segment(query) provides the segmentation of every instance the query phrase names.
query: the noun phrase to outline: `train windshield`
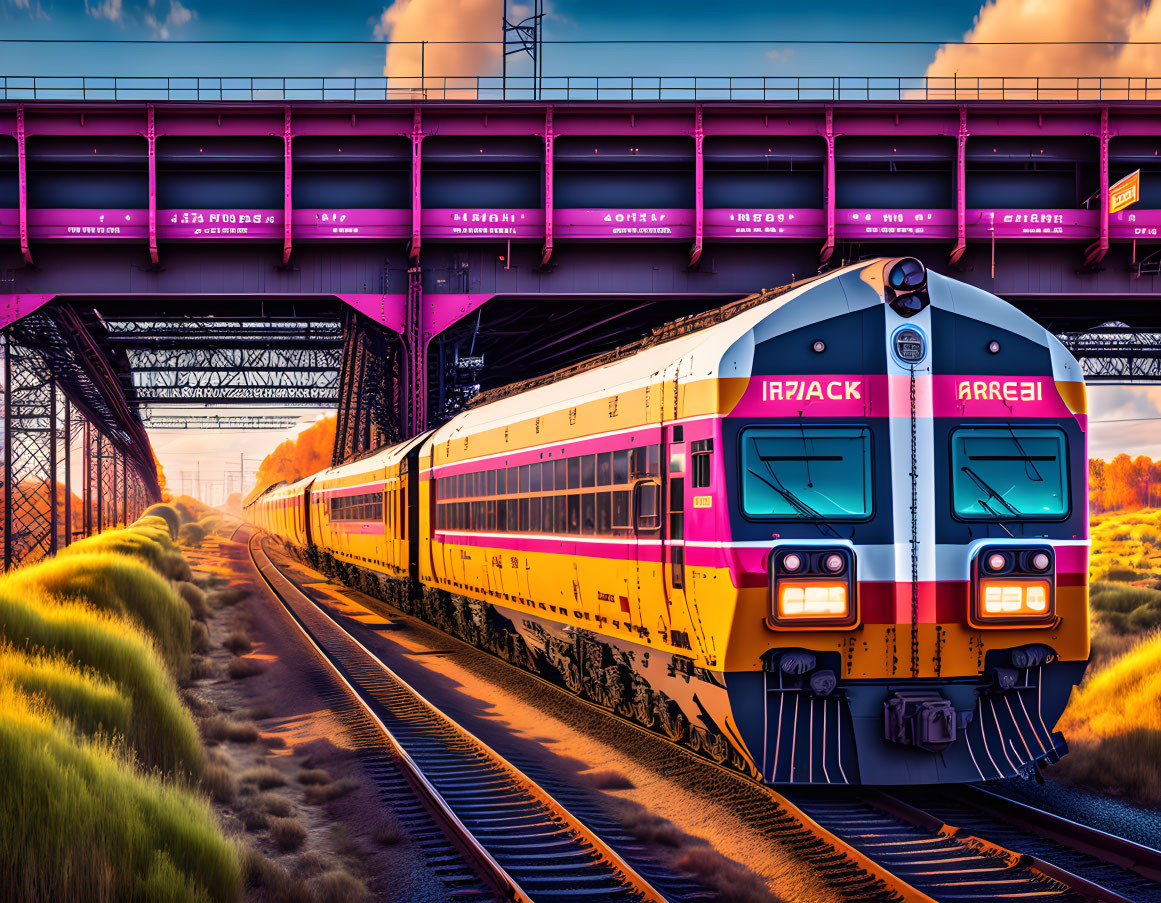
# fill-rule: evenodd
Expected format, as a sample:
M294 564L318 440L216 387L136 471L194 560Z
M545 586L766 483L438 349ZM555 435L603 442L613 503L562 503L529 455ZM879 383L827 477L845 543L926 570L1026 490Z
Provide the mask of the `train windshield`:
M952 494L955 514L962 519L989 520L1056 519L1067 515L1069 504L1067 477L1067 447L1064 431L1051 427L989 427L959 428L952 433Z
M859 520L869 518L872 512L871 438L869 428L796 425L745 429L741 435L742 505L744 514L750 517L784 520Z

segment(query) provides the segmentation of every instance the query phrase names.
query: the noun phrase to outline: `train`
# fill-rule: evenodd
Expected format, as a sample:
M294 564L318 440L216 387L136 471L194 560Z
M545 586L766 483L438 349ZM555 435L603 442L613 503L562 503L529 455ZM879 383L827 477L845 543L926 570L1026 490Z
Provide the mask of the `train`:
M1089 658L1086 390L1080 364L1051 333L1008 303L906 257L863 261L667 324L635 342L566 369L482 393L463 411L429 432L248 499L244 515L339 579L716 763L768 784L934 784L1030 777L1068 750L1055 726Z

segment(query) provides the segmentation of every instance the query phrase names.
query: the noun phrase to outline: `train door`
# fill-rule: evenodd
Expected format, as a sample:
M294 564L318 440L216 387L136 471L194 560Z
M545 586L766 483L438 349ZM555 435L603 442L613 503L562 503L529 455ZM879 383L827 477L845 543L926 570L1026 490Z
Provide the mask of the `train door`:
M309 483L304 489L300 507L302 526L302 533L304 537L304 542L307 547L313 546L313 542L311 526L311 488L314 483Z
M662 469L664 538L662 552L664 589L668 613L671 619L677 613L676 621L681 626L679 634L670 637L674 645L689 647L684 625L688 622L685 588L685 498L687 459L683 424L670 422L662 427L661 465ZM675 421L681 416L678 396L680 361L666 369L662 387L662 421Z

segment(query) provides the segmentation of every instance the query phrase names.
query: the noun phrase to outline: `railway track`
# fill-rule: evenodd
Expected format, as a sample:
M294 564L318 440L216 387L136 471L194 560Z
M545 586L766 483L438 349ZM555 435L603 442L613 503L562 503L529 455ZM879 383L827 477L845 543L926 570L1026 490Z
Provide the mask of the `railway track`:
M670 894L636 870L584 823L520 771L425 700L301 592L269 559L255 532L248 543L253 566L323 660L366 711L397 756L409 785L500 900L531 901L626 901L630 903L667 903ZM670 880L677 899L692 898L691 886Z
M1161 853L978 788L940 789L938 797L924 796L911 788L891 788L894 795L868 788L847 788L841 791L794 790L785 795L617 717L617 722L663 742L682 754L764 794L771 803L768 814L759 819L767 835L782 840L827 873L829 884L852 900L955 901L1018 899L1115 903L1161 900ZM389 670L315 602L294 589L322 626L339 632L388 674ZM600 705L568 694L568 698L607 714ZM526 675L558 692L564 692L539 675ZM682 899L680 890L670 899Z

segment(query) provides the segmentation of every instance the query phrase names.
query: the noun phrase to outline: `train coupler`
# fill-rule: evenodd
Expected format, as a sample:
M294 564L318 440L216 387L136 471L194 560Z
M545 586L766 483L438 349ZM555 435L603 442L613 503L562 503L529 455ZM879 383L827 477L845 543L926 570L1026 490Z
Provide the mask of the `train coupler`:
M951 701L934 691L898 691L884 703L884 735L888 741L902 745L913 746L931 752L940 752L955 742L960 719Z

